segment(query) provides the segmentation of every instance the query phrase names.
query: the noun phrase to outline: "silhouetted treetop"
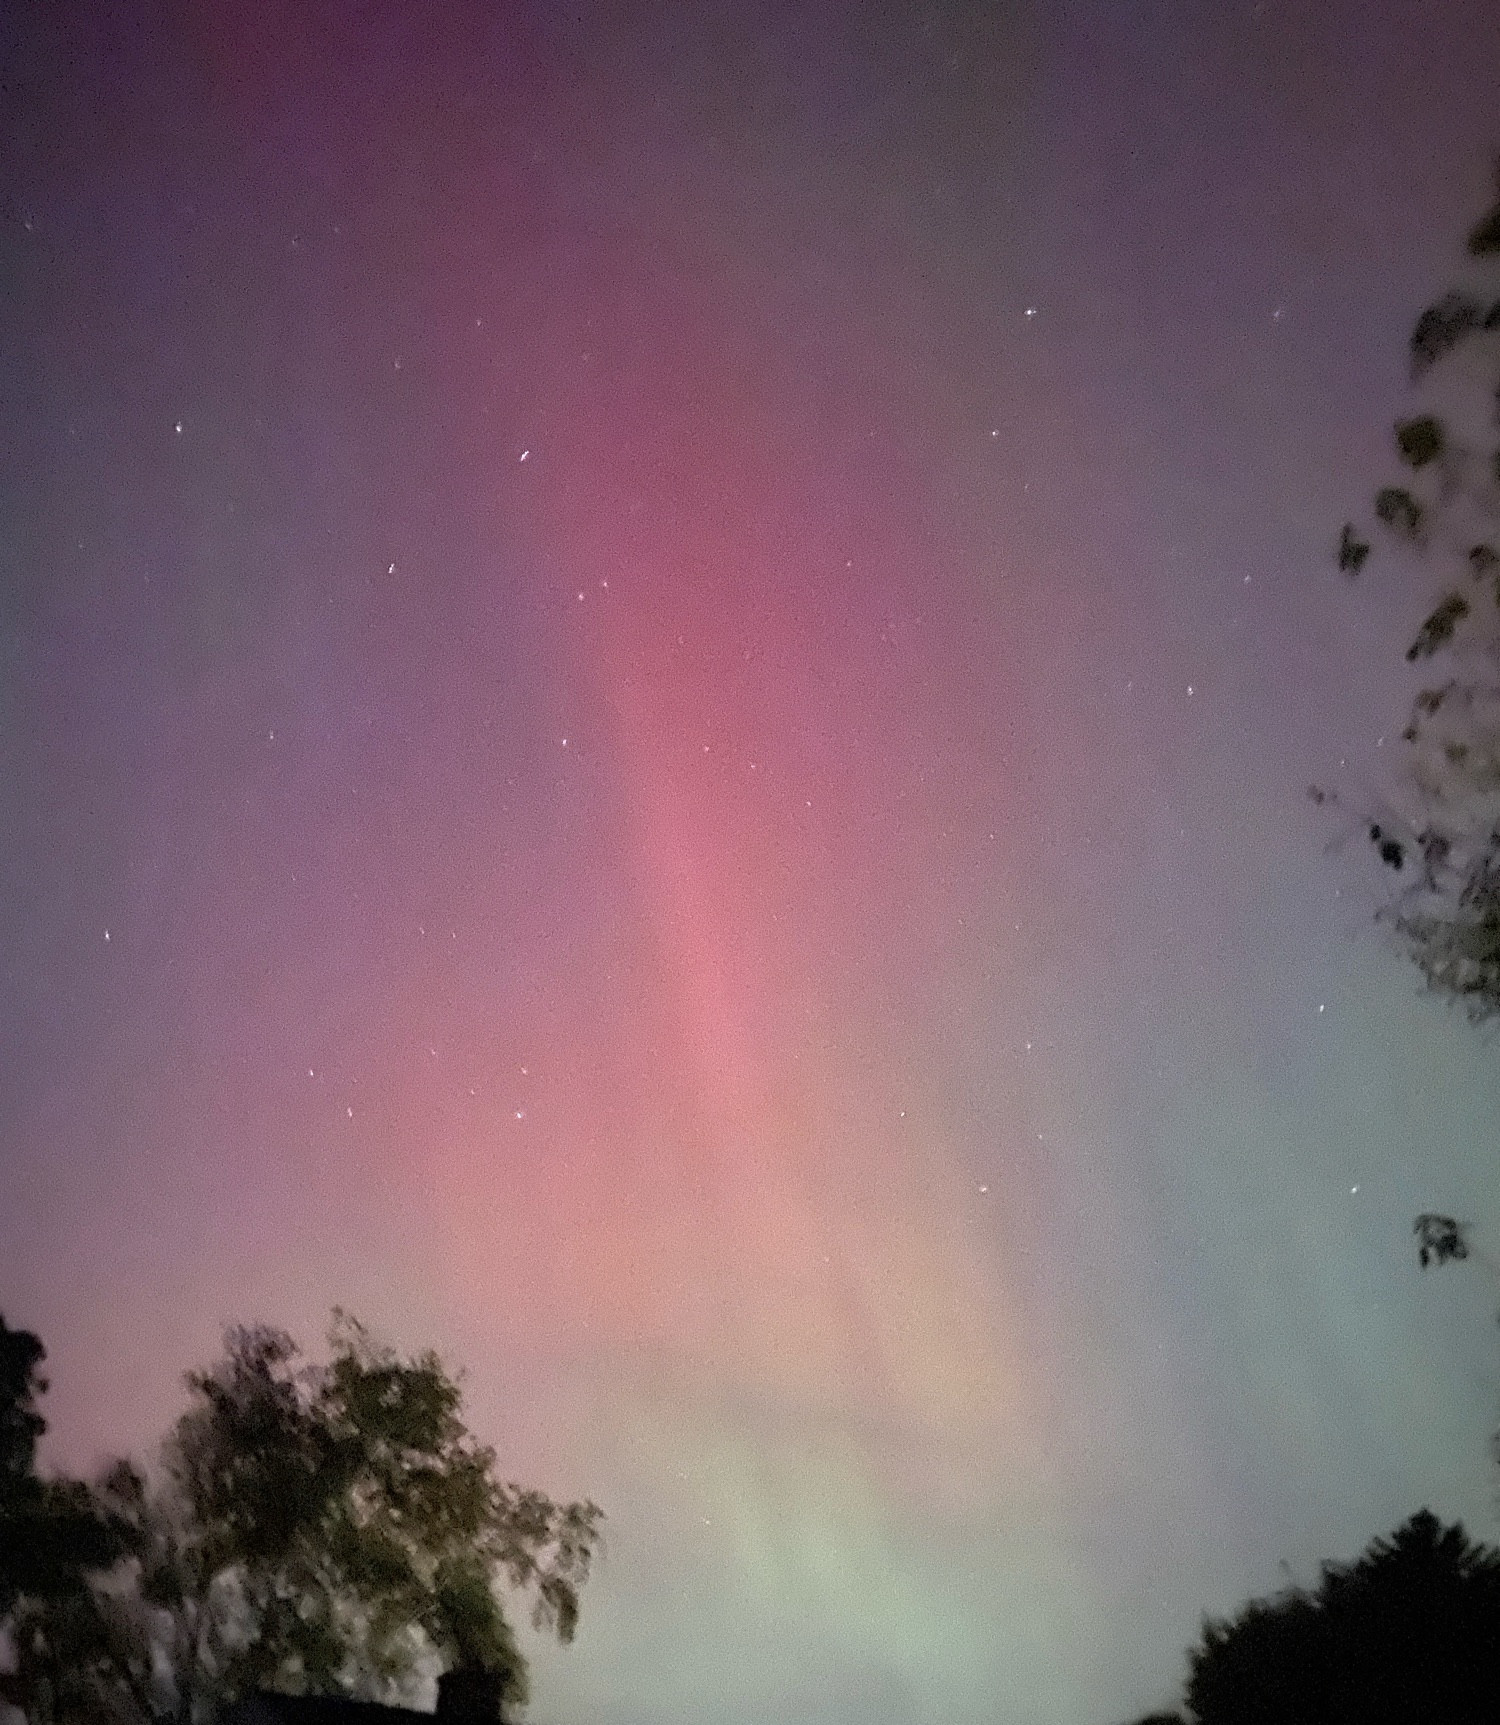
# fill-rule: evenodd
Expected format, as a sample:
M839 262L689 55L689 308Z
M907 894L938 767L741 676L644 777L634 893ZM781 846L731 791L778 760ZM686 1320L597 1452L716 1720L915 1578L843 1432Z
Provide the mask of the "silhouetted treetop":
M83 1588L85 1571L107 1567L120 1552L120 1533L85 1486L75 1481L40 1477L36 1468L36 1447L47 1426L36 1405L48 1386L40 1371L46 1356L41 1340L31 1331L11 1329L0 1315L0 1621L4 1621L21 1596L59 1598Z
M512 1704L527 1699L527 1668L505 1612L504 1591L530 1594L533 1624L570 1641L599 1537L600 1509L590 1501L561 1503L497 1477L494 1454L463 1425L461 1384L431 1351L406 1359L377 1344L359 1324L336 1312L326 1364L308 1364L285 1332L261 1326L230 1330L219 1362L187 1377L192 1400L163 1447L163 1467L155 1476L121 1460L99 1482L95 1495L121 1539L122 1559L110 1575L62 1600L25 1596L9 1625L18 1666L12 1691L22 1693L38 1725L109 1719L112 1725L196 1725L256 1689L395 1700L425 1660Z
M1353 1565L1324 1564L1316 1589L1291 1588L1271 1597L1252 1601L1232 1618L1206 1621L1199 1645L1190 1652L1182 1715L1152 1715L1153 1725L1427 1725L1493 1725L1500 1705L1500 1551L1471 1541L1460 1524L1446 1526L1424 1508L1389 1536L1375 1540Z

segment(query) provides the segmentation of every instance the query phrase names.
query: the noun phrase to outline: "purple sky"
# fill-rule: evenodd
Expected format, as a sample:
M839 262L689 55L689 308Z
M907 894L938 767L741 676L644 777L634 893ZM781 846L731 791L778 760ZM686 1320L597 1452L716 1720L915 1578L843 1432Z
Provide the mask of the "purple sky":
M0 30L0 1309L50 1348L49 1459L72 1468L155 1443L229 1320L282 1323L315 1347L336 1302L403 1347L434 1343L467 1368L472 1421L518 1478L604 1503L609 1546L571 1650L535 1649L537 1725L1109 1723L1169 1701L1200 1618L1356 1549L1424 1503L1494 1538L1495 1292L1481 1271L1420 1279L1408 1231L1418 1209L1450 1209L1500 1232L1496 1048L1428 999L1368 925L1380 881L1302 794L1307 781L1378 785L1408 697L1400 655L1423 596L1388 570L1352 594L1330 566L1338 527L1385 475L1413 317L1448 280L1492 186L1500 17L1490 4L574 4L54 3L11 7Z

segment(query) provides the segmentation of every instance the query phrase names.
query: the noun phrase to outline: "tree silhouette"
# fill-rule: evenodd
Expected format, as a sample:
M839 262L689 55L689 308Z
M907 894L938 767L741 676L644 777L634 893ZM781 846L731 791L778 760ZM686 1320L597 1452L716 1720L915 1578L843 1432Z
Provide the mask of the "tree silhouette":
M491 1678L501 1700L524 1703L528 1674L500 1600L502 1585L532 1592L534 1624L571 1640L603 1513L592 1502L561 1504L496 1478L494 1453L474 1439L460 1420L461 1386L432 1352L406 1361L374 1343L359 1324L336 1312L328 1364L309 1366L286 1334L263 1326L231 1330L220 1362L187 1378L192 1401L164 1445L163 1467L154 1479L128 1460L116 1464L98 1484L98 1497L124 1539L124 1561L64 1609L39 1604L17 1618L14 1634L20 1681L46 1703L48 1719L170 1720L189 1725L258 1687L393 1700L424 1657Z
M81 1588L86 1572L109 1566L121 1551L121 1530L112 1524L93 1494L80 1482L38 1476L34 1451L47 1426L35 1404L48 1385L40 1373L46 1350L33 1332L11 1329L0 1314L0 1620L4 1619L22 1596L56 1598Z
M1400 482L1381 485L1373 498L1374 532L1437 578L1437 587L1405 653L1409 663L1431 665L1440 673L1416 693L1402 736L1406 749L1403 794L1414 793L1416 813L1409 819L1361 810L1372 847L1395 879L1392 900L1379 913L1432 991L1462 1006L1476 1024L1500 1015L1500 391L1500 208L1500 201L1468 234L1468 255L1486 279L1446 293L1420 315L1410 337L1412 382L1443 398L1443 409L1418 412L1394 425L1395 455L1406 471ZM1335 560L1352 580L1363 571L1373 544L1351 521L1341 531Z
M42 1613L60 1624L88 1614L90 1579L114 1566L123 1551L123 1529L109 1517L96 1495L80 1482L39 1476L36 1467L36 1447L47 1426L36 1405L48 1384L41 1374L46 1351L34 1332L11 1329L0 1315L0 1622L12 1644L25 1637L25 1625ZM18 1704L36 1699L20 1672L0 1674L0 1699ZM50 1705L53 1689L42 1697Z
M1316 1590L1293 1589L1246 1605L1234 1618L1206 1621L1199 1645L1191 1651L1182 1714L1157 1714L1138 1725L1426 1725L1480 1725L1495 1719L1500 1686L1500 1551L1470 1542L1461 1525L1445 1526L1425 1508L1387 1538L1375 1540L1353 1565L1324 1564Z

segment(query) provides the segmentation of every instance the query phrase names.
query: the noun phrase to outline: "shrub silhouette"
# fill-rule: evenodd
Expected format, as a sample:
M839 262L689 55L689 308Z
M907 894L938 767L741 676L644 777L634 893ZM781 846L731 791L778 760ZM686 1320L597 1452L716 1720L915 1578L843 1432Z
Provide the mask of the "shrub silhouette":
M1192 1725L1456 1725L1477 1725L1500 1718L1500 1551L1470 1542L1461 1525L1445 1526L1424 1508L1388 1538L1375 1541L1352 1566L1325 1564L1315 1591L1294 1588L1272 1598L1252 1601L1235 1618L1206 1622L1200 1645L1190 1653L1183 1716Z

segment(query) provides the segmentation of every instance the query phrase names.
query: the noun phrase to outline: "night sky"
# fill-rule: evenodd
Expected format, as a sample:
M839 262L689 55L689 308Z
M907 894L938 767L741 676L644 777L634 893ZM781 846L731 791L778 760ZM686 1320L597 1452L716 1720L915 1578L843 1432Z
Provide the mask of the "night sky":
M1500 1411L1499 1289L1479 1264L1422 1278L1409 1232L1418 1209L1452 1210L1500 1241L1500 1048L1431 999L1371 925L1380 871L1304 786L1379 787L1409 698L1401 654L1425 595L1385 564L1353 590L1332 569L1337 529L1388 472L1413 317L1453 277L1499 150L1500 13L1489 0L500 3L41 0L6 7L0 37L0 1310L50 1349L49 1461L76 1469L157 1440L229 1321L277 1322L316 1348L336 1302L402 1348L433 1344L466 1370L469 1411L510 1477L605 1506L607 1546L572 1649L532 1646L538 1725L1103 1725L1169 1702L1200 1618L1347 1556L1423 1504L1500 1537L1488 1433Z

